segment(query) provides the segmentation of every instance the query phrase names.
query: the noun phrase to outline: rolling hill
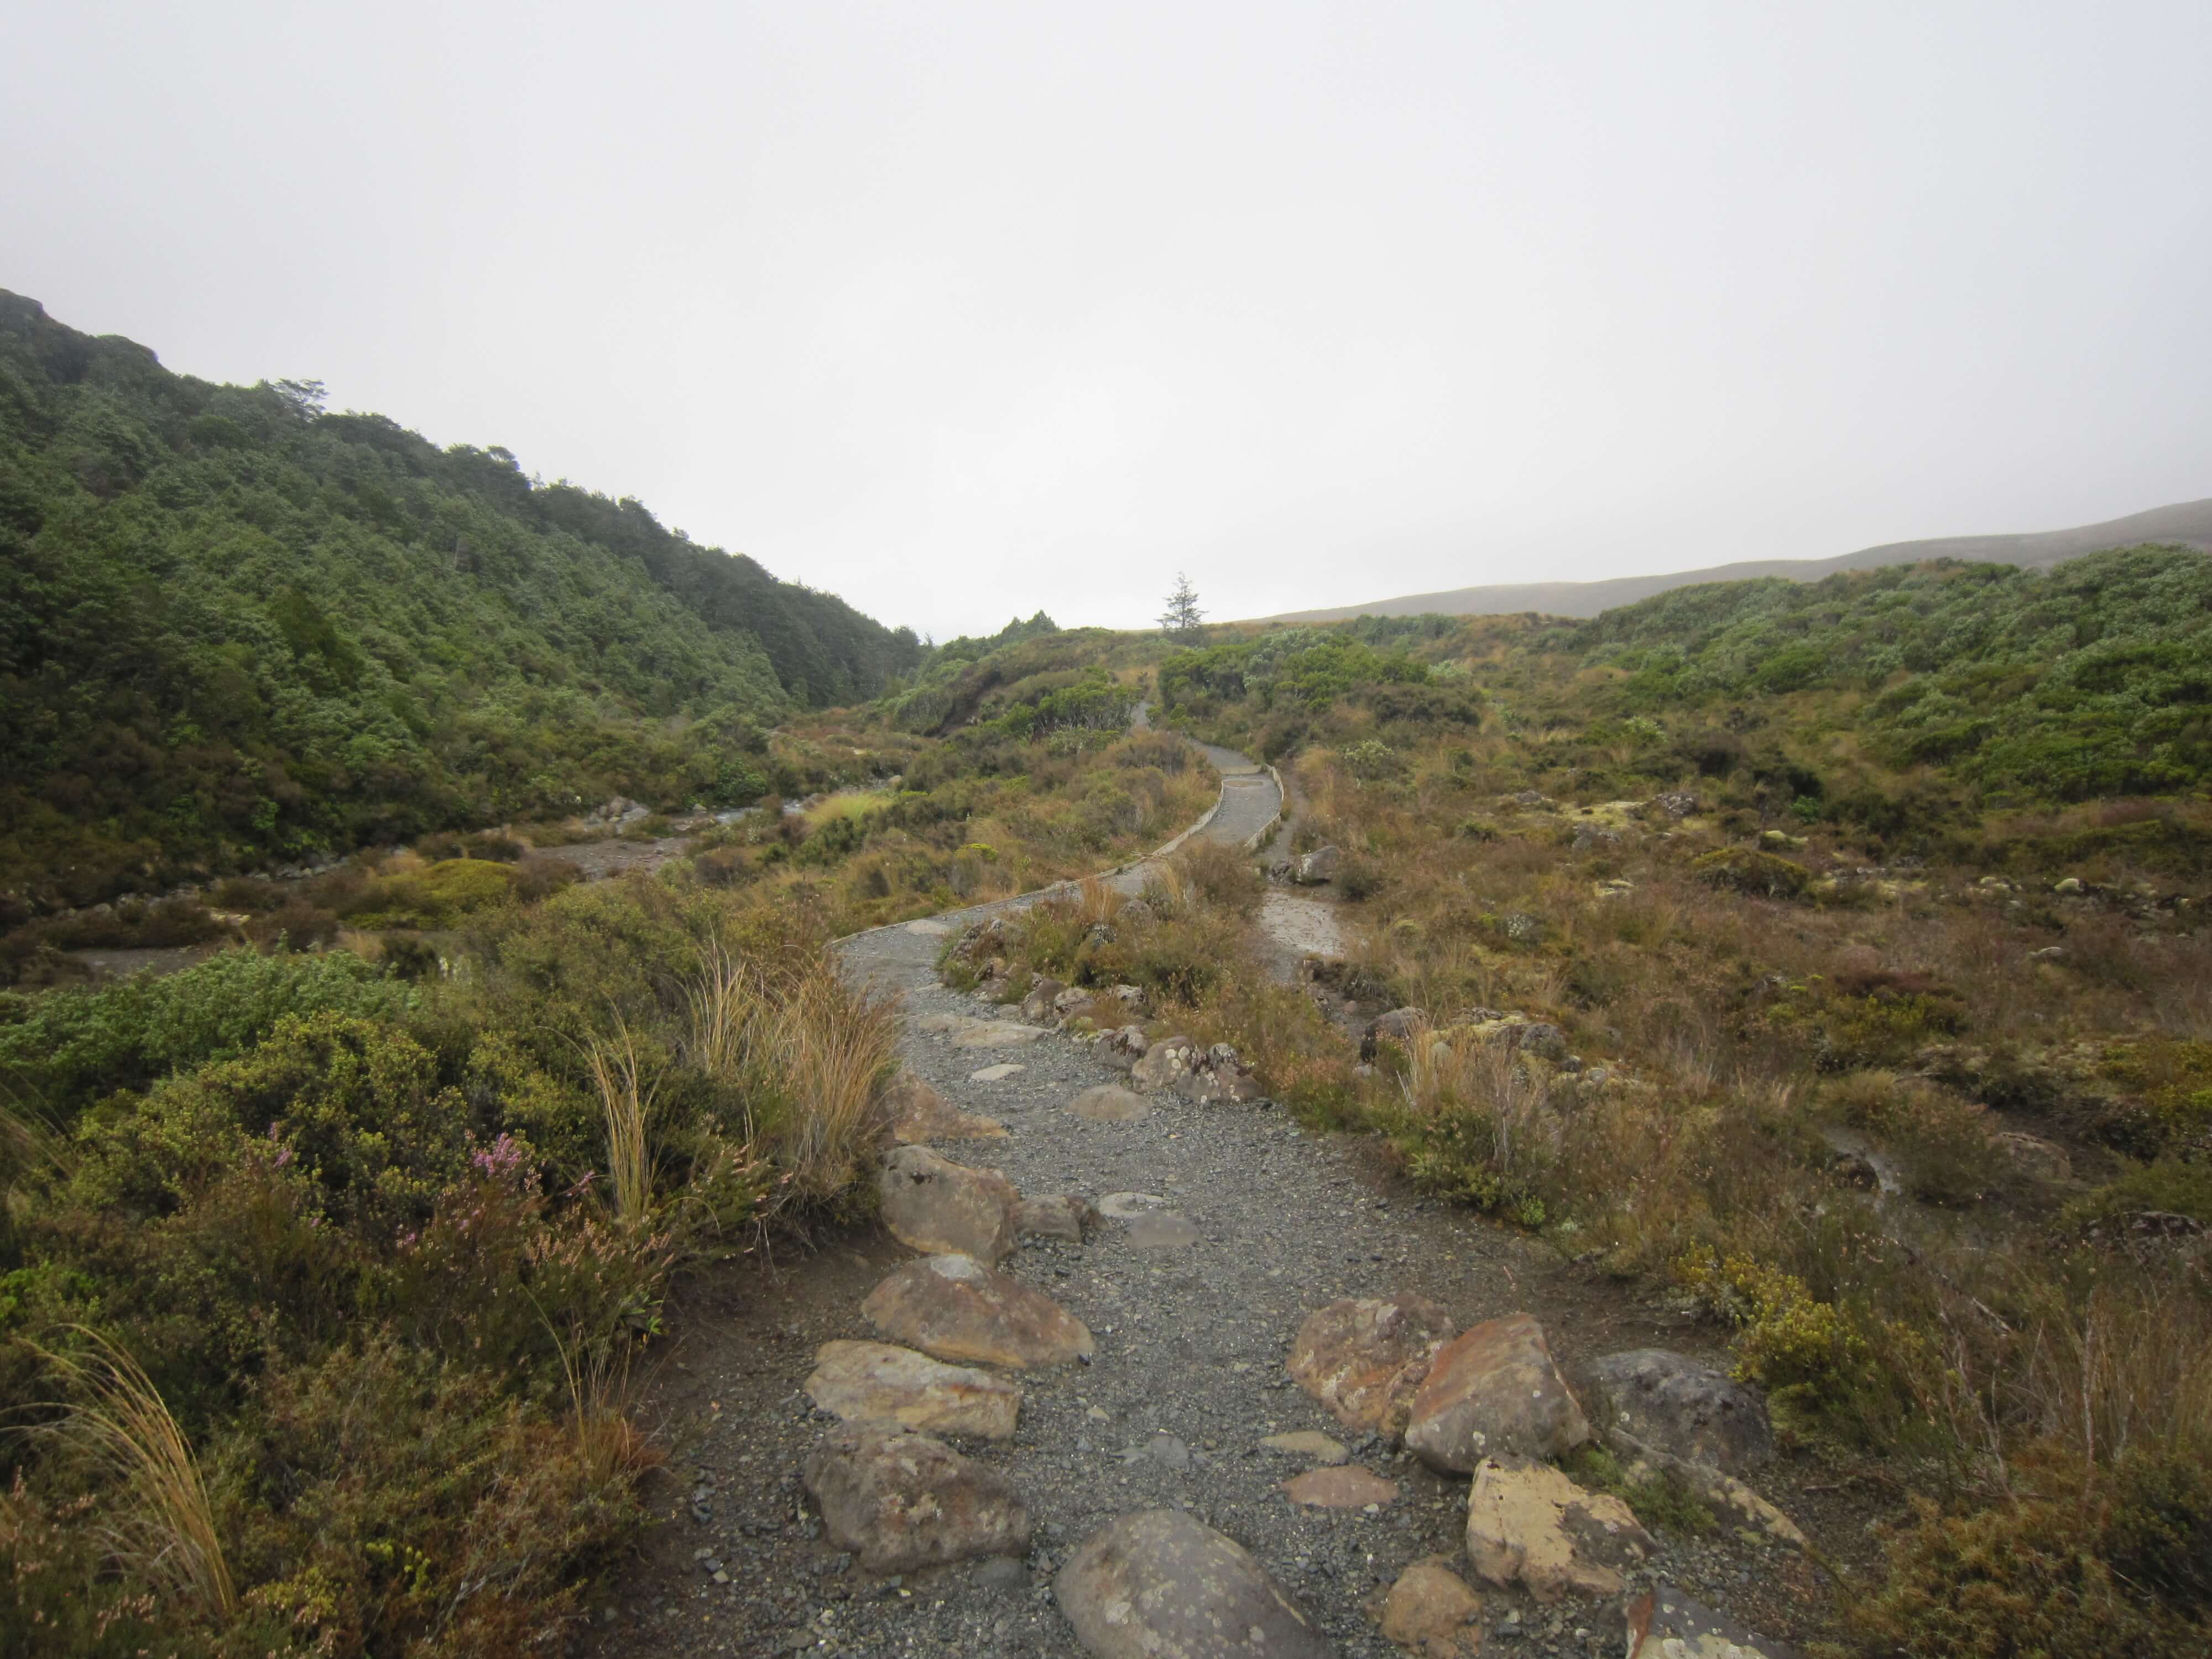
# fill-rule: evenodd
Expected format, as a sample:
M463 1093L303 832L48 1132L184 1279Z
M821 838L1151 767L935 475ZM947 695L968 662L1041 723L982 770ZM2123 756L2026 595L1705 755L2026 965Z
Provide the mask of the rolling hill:
M1583 582L1566 581L1486 586L1406 595L1352 605L1283 613L1263 620L1279 622L1327 622L1371 616L1513 614L1525 611L1583 619L1677 588L1771 576L1811 583L1838 572L1918 562L1942 558L2045 568L2089 553L2148 544L2179 544L2212 551L2212 498L2162 507L2100 524L2042 532L1958 537L1881 544L1828 559L1751 561L1681 572Z
M565 812L617 790L656 804L748 799L766 786L745 752L791 710L870 699L921 660L920 642L824 594L665 529L641 502L532 479L502 447L437 447L382 415L325 412L313 384L217 385L168 371L146 347L56 323L36 301L0 290L0 908L69 901L464 825Z

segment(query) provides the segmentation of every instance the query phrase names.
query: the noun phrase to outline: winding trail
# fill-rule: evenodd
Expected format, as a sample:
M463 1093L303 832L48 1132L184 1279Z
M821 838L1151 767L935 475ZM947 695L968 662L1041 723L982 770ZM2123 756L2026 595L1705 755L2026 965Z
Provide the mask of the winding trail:
M1304 1313L1336 1297L1417 1292L1441 1303L1465 1324L1525 1308L1541 1316L1563 1360L1637 1346L1684 1346L1683 1323L1530 1241L1405 1191L1368 1137L1316 1136L1270 1104L1199 1104L1158 1095L1139 1121L1091 1123L1067 1109L1079 1091L1127 1078L1058 1036L994 1052L960 1048L932 1017L987 1012L937 980L933 963L947 936L969 921L1035 901L1034 894L852 936L839 945L849 969L904 997L903 1060L957 1106L1003 1121L1005 1138L941 1144L946 1157L1001 1170L1024 1194L1152 1194L1189 1221L1192 1242L1146 1248L1146 1232L1110 1220L1085 1244L1028 1239L1004 1267L1083 1319L1097 1340L1092 1364L1027 1373L1016 1437L962 1449L1009 1477L1037 1525L1027 1562L966 1563L886 1583L838 1559L807 1520L795 1471L824 1426L799 1390L822 1340L873 1336L858 1305L877 1280L911 1256L878 1229L832 1240L764 1284L756 1271L702 1285L674 1314L683 1337L649 1403L691 1435L662 1505L673 1519L602 1620L593 1651L625 1659L696 1654L1079 1656L1081 1650L1051 1598L1050 1575L1077 1546L1118 1514L1182 1507L1251 1548L1345 1656L1394 1655L1366 1605L1419 1557L1461 1554L1468 1486L1352 1436L1286 1376L1283 1361ZM1672 1582L1775 1628L1802 1627L1802 1565L1763 1547L1667 1542L1653 1567ZM1564 1659L1620 1650L1618 1603L1539 1607L1517 1593L1492 1595L1488 1619L1504 1654ZM1372 1510L1299 1508L1280 1489L1310 1463L1261 1447L1262 1437L1305 1429L1334 1436L1398 1494ZM1280 804L1268 775L1231 750L1207 750L1225 780L1218 806L1194 833L1239 843L1266 824ZM988 1082L971 1075L999 1061L1021 1068ZM1141 864L1114 878L1131 891L1144 879Z

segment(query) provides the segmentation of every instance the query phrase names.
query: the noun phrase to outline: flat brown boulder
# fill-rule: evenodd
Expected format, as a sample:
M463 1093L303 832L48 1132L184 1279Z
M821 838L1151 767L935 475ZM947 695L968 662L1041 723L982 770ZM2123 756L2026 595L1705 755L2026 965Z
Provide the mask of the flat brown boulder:
M1592 1438L1589 1423L1554 1363L1541 1327L1533 1316L1522 1312L1483 1322L1467 1330L1437 1354L1413 1401L1404 1434L1406 1445L1434 1468L1469 1473L1486 1457L1510 1455L1542 1458L1557 1456Z
M1338 1509L1358 1509L1390 1504L1399 1496L1399 1485L1355 1464L1316 1468L1283 1483L1281 1489L1292 1502L1304 1506Z
M1333 1650L1247 1549L1181 1510L1155 1510L1121 1516L1084 1543L1062 1566L1054 1582L1054 1596L1085 1651L1097 1659L1328 1659Z
M984 1370L948 1364L908 1348L871 1341L833 1340L818 1349L816 1368L804 1386L817 1407L849 1422L884 1421L919 1431L1004 1439L1014 1435L1022 1395L1017 1384Z
M1472 1659L1480 1648L1482 1598L1454 1571L1449 1559L1436 1555L1413 1562L1399 1577L1384 1598L1379 1620L1385 1638L1430 1659Z
M1005 1137L1006 1126L993 1118L972 1115L957 1108L910 1069L903 1069L885 1094L885 1105L891 1117L890 1133L896 1141L907 1144Z
M1018 1191L998 1170L973 1169L948 1160L925 1146L903 1146L887 1152L878 1180L884 1221L895 1237L912 1249L929 1254L957 1253L994 1263L1010 1255L1018 1243Z
M1626 1587L1623 1571L1644 1559L1654 1545L1622 1499L1585 1491L1553 1465L1509 1455L1480 1461L1470 1492L1466 1540L1469 1560L1480 1577L1501 1588L1522 1583L1539 1601L1553 1602L1567 1594L1617 1595Z
M856 1425L831 1432L807 1457L802 1473L805 1487L814 1499L830 1542L854 1553L866 1570L878 1573L902 1572L978 1556L1026 1553L1031 1529L1027 1510L1003 1476L964 1457L931 1437L883 1425Z
M1086 1327L1044 1294L964 1255L952 1254L908 1263L886 1278L864 1301L861 1311L884 1336L945 1360L978 1362L1022 1369L1070 1363L1095 1352L1094 1340Z
M1349 1427L1395 1438L1404 1432L1412 1401L1434 1358L1457 1327L1443 1307L1415 1295L1385 1298L1345 1298L1310 1313L1299 1329L1286 1366L1291 1377Z

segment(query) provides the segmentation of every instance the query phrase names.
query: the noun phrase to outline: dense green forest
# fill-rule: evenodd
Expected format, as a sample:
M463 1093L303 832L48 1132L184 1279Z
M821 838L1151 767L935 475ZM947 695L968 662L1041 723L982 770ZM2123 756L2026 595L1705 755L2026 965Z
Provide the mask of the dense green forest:
M821 594L663 528L641 503L532 480L502 448L437 447L381 416L325 413L313 385L219 386L167 372L144 347L61 326L33 301L0 293L0 890L16 910L449 827L565 812L617 791L659 804L736 801L761 793L761 730L795 706L818 707L876 696L921 661L920 642Z

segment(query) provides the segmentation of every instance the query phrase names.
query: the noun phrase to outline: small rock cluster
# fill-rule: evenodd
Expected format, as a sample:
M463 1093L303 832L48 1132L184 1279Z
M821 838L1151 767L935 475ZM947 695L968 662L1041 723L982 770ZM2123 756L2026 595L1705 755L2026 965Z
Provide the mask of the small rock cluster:
M1298 1331L1287 1366L1291 1377L1348 1428L1399 1444L1436 1470L1470 1475L1465 1537L1467 1562L1478 1579L1499 1588L1519 1584L1539 1601L1620 1593L1656 1546L1620 1498L1586 1490L1550 1460L1597 1439L1632 1462L1631 1477L1660 1471L1734 1510L1744 1522L1802 1545L1796 1528L1735 1477L1771 1461L1774 1443L1763 1403L1753 1392L1682 1356L1651 1349L1605 1357L1583 1370L1579 1393L1557 1366L1542 1327L1528 1314L1513 1314L1455 1332L1445 1310L1417 1296L1340 1299L1312 1312ZM1471 1655L1479 1644L1480 1598L1441 1557L1411 1565L1385 1596L1379 1613L1389 1638L1431 1659ZM1670 1641L1696 1642L1698 1631L1735 1630L1718 1616L1663 1587L1631 1609L1632 1652L1674 1654ZM1739 1631L1729 1638L1744 1659L1782 1655L1781 1647ZM1340 1482L1366 1472L1355 1467L1316 1470Z

